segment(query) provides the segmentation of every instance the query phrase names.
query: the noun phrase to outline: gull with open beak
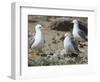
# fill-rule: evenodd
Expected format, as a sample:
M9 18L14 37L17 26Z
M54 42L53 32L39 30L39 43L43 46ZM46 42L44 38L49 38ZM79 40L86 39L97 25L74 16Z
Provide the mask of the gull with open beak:
M44 29L41 24L37 24L35 27L35 32L36 30L35 36L32 37L32 43L31 48L39 49L39 50L43 48L44 47L45 39L44 34L42 29Z
M71 33L69 32L65 34L64 44L64 48L67 54L70 53L74 53L79 54L79 51L78 46L75 41Z
M79 25L78 20L75 19L72 21L73 25L73 29L72 33L74 38L76 39L74 40L87 41L87 37L85 33L84 34L84 30L83 32L79 27Z

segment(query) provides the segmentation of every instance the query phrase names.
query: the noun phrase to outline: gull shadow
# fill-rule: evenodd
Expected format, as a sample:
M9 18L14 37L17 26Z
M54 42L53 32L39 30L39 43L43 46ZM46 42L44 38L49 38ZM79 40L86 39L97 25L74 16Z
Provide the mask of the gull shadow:
M15 79L11 77L13 76L7 76L8 78L13 80Z

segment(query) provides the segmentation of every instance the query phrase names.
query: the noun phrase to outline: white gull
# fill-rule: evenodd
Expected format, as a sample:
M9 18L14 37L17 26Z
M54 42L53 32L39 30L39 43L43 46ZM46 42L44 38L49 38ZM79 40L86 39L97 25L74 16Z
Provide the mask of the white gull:
M31 48L42 49L44 46L45 39L44 34L42 29L43 29L42 25L38 24L35 26L35 32L36 30L35 36L33 35L32 39L32 43Z
M64 44L64 48L67 54L70 53L74 53L79 54L79 51L78 46L75 41L71 33L69 32L65 34Z
M83 41L87 41L87 37L85 33L79 28L79 24L77 20L75 18L73 21L73 29L72 33L74 38L77 40Z

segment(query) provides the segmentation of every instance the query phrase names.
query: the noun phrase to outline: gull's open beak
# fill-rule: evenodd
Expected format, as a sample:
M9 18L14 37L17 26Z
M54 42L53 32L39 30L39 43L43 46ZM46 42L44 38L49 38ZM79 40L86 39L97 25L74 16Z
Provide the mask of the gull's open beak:
M47 28L41 27L41 29L46 30L47 30Z
M48 28L44 28L45 32L47 29Z
M41 29L46 30L48 29L43 27L45 26L42 26Z

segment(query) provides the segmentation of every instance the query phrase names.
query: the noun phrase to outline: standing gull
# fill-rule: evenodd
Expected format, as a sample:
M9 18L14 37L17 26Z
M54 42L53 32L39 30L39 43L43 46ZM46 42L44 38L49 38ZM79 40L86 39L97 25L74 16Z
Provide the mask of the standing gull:
M72 33L74 38L78 40L85 41L87 41L87 39L86 35L79 27L78 21L76 20L77 19L73 20L74 25L73 23L73 32Z
M79 54L79 51L78 46L75 41L71 33L69 32L65 34L64 44L64 48L67 53L70 53L68 52L73 53Z
M36 30L35 36L32 37L32 43L31 48L33 48L41 50L43 48L45 40L43 30L41 29L43 29L42 25L38 24L35 26L35 32Z

